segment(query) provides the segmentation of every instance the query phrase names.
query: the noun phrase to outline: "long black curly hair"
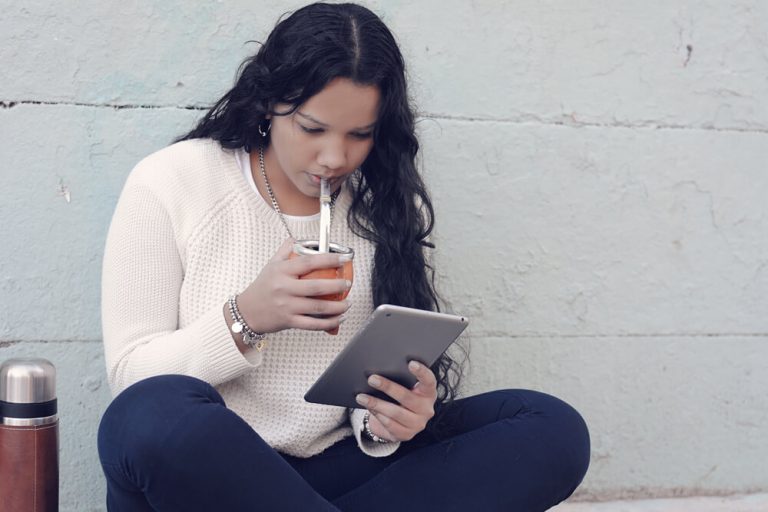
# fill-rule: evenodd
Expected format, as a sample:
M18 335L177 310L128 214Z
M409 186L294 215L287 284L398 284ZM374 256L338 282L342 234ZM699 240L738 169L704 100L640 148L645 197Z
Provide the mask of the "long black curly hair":
M435 248L428 238L434 227L434 210L425 186L417 170L415 160L419 147L415 133L414 114L408 100L404 60L393 36L384 23L370 10L355 4L314 3L298 10L278 23L256 55L246 59L240 67L235 85L210 109L193 130L178 139L215 138L224 148L255 148L264 141L258 130L268 115L288 115L336 78L347 78L358 84L376 86L381 94L378 119L374 129L372 150L362 165L359 179L352 180L354 198L346 219L354 233L373 242L375 249L372 283L373 305L386 303L428 310L440 310L440 301L434 285L434 271L424 253ZM444 406L455 399L462 372L461 364L445 353L432 368L438 379L437 415L430 425L434 432ZM289 112L273 112L276 104L287 104L293 107Z

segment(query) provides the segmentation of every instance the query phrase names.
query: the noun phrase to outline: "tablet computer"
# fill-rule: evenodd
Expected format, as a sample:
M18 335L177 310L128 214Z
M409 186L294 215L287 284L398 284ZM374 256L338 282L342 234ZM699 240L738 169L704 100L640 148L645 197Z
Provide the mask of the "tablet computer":
M428 366L432 365L466 328L468 321L465 317L392 305L385 304L378 306L367 322L355 335L303 397L308 402L356 408L362 407L354 400L357 393L364 393L394 402L389 396L369 386L366 379L372 374L382 375L410 389L416 384L417 380L407 367L409 361L416 360Z

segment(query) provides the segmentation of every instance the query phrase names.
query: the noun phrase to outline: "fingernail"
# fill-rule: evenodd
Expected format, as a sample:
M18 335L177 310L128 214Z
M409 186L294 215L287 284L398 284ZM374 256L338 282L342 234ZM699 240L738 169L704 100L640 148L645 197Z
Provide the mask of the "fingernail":
M368 382L371 386L375 387L379 387L381 385L381 381L377 376L373 375L369 377Z
M420 365L418 362L414 361L410 361L409 364L409 368L414 371L416 371L420 369Z
M346 319L346 315L345 314L341 314L339 318L339 324L344 323Z
M352 282L348 280L346 280L345 283L347 289L351 288L352 284Z
M356 395L356 402L359 404L364 406L368 404L369 400L367 396L361 394L357 394L359 395Z
M340 255L339 256L339 263L342 264L353 260L353 255L351 254L342 254Z

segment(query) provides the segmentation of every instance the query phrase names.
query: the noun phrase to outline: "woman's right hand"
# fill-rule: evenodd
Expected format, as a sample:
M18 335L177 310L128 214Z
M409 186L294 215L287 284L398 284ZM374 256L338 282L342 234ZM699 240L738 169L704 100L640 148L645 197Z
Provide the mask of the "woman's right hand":
M310 330L327 330L337 327L343 321L342 315L351 306L347 300L339 301L322 300L314 297L340 293L349 289L351 283L342 279L299 279L299 277L317 269L341 267L343 262L338 254L324 254L309 256L302 256L290 259L294 241L288 238L282 245L257 277L237 298L238 309L249 327L257 333L269 333L291 328Z

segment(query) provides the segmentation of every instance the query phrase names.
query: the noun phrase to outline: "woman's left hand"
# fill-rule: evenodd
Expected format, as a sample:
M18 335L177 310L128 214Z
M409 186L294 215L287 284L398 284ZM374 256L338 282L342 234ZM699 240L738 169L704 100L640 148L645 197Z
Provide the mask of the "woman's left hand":
M422 364L412 360L409 364L409 369L419 380L411 390L393 381L378 375L371 375L368 380L369 385L393 398L399 405L365 394L357 394L357 402L370 411L369 426L373 434L390 441L406 441L410 440L425 428L428 422L434 415L434 405L437 399L436 378L431 369Z

